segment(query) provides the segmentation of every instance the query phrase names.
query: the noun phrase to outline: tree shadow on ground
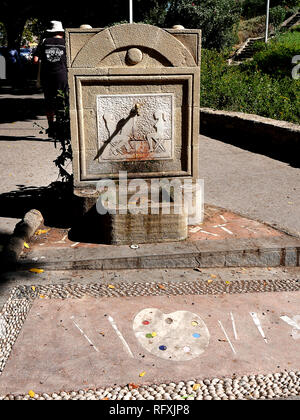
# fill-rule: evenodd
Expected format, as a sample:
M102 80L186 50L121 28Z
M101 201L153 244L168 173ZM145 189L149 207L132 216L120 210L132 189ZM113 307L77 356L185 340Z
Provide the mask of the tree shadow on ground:
M27 186L20 185L18 190L0 194L0 217L5 217L22 219L27 212L33 209L39 210L43 216L45 226L52 228L69 229L69 239L75 242L97 243L106 244L110 242L109 217L98 215L95 204L88 210L84 209L85 203L83 199L73 194L73 184L64 182L54 182L47 186L43 187Z
M53 139L49 138L41 138L33 136L13 136L9 135L5 136L6 135L0 135L0 141L24 141L43 142L50 142L55 143L55 141Z
M206 136L248 151L254 153L263 155L272 159L286 163L292 167L296 168L300 168L300 134L296 133L287 140L284 139L284 134L281 139L283 140L272 138L273 135L265 136L255 133L237 130L236 131L232 128L227 128L223 125L219 126L217 124L214 126L210 124L207 128L204 124L201 128L201 134Z
M16 96L16 97L5 98L0 98L0 107L1 111L0 116L0 124L5 123L10 123L18 121L33 120L40 116L45 116L45 106L43 98L33 98L27 97L25 98Z
M25 186L19 186L19 190L4 193L0 195L0 217L6 217L22 219L26 213L32 209L37 209L42 213L46 225L50 227L65 228L70 228L73 222L76 218L74 205L76 201L76 198L73 194L72 189L67 183L59 182L55 182L46 187Z
M5 246L8 242L11 236L9 233L3 232L0 231L0 245L4 245Z

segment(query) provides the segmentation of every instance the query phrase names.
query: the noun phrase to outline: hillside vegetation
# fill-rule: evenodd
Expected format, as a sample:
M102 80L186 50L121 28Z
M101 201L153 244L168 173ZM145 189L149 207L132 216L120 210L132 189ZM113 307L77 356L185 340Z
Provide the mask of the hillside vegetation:
M300 26L293 31L274 37L267 45L263 43L257 43L257 50L252 61L236 66L229 66L227 62L228 52L204 49L202 55L201 106L215 109L236 111L255 114L279 120L284 120L299 124L300 120L300 80L292 79L292 69L296 65L292 63L292 57L300 54L299 48L300 42Z

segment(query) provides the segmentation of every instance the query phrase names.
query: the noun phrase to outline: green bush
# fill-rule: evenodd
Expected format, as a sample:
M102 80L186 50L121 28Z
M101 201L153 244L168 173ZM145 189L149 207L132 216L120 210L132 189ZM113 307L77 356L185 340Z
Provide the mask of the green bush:
M277 7L270 8L270 25L271 23L274 27L275 28L279 27L280 24L283 23L287 15L287 10L285 7L281 6L275 6Z
M263 42L257 42L254 47L257 52L253 55L253 61L243 65L243 67L248 67L251 69L259 69L264 73L268 74L277 78L281 78L286 76L290 76L291 72L291 63L292 57L299 54L300 37L300 33L297 29L293 31L278 35L266 44Z
M215 48L219 50L223 48L231 46L237 39L237 32L241 9L239 3L235 0L174 0L170 4L165 23L167 27L171 27L178 22L187 28L197 28L202 29L202 43L205 48Z
M242 13L243 17L247 18L251 18L262 15L266 14L266 8L267 0L242 0ZM300 7L300 0L271 0L271 5L274 9L276 6L280 6L286 10L286 14L288 11L288 9L292 9Z
M211 50L203 50L202 57L201 98L201 106L215 109L224 110L237 111L246 113L255 114L274 119L300 123L300 100L299 96L300 80L293 80L291 74L278 79L272 75L266 74L257 67L237 66L228 66L227 61L227 54Z

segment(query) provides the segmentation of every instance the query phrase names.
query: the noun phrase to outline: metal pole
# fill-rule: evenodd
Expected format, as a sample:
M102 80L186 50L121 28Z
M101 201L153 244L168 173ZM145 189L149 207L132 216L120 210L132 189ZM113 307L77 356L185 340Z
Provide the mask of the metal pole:
M129 0L129 23L131 23L132 25L133 21L133 0Z
M265 43L269 42L268 41L268 37L269 23L269 16L270 4L270 0L267 0L267 4L266 19L266 28L265 39Z

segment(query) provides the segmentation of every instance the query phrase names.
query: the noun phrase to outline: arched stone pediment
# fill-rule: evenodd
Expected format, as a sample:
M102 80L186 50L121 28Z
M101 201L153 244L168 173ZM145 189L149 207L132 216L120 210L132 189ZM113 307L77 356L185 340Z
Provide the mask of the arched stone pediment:
M143 24L124 24L111 27L103 30L93 36L83 47L78 53L72 64L72 68L91 68L117 66L123 67L131 64L125 61L126 52L133 48L140 49L144 56L144 61L140 65L144 67L152 67L155 60L162 66L169 67L196 67L197 65L190 51L177 39L169 33L162 29L154 26Z

